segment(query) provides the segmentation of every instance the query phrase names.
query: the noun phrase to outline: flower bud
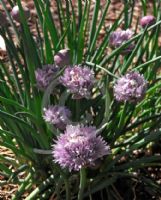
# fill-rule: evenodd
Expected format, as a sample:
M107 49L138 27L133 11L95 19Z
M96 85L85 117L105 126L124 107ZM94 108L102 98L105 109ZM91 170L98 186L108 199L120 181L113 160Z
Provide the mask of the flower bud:
M18 5L17 5L15 6L14 6L11 12L11 16L12 16L14 20L20 23L21 22L20 15L20 11ZM30 17L30 13L29 9L24 5L26 4L22 4L22 6L26 20L27 19Z
M152 25L156 22L156 18L154 16L150 15L142 17L140 21L140 25L144 28L147 26L151 26Z
M8 21L5 13L0 12L0 27L5 27L8 23Z
M64 49L60 50L54 57L54 60L55 64L61 67L65 66L66 65L70 65L70 49Z

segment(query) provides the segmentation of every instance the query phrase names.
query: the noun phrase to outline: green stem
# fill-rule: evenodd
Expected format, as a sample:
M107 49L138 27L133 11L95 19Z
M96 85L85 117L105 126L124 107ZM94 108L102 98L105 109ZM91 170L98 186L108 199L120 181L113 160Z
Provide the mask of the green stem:
M101 66L91 62L87 62L84 64L87 64L89 66L98 68L105 71L107 74L115 78L116 79L120 78L118 77L114 74L110 72L110 71L103 67L101 67Z
M36 199L37 195L41 193L43 191L50 185L54 183L54 176L52 175L44 181L43 180L42 184L35 188L25 199L26 200L31 200Z
M155 58L146 62L147 63L144 63L132 69L132 71L137 70L150 64L158 60L161 60L161 56L159 56Z
M80 117L80 100L78 100L80 99L76 100L76 120L79 121Z
M82 20L82 1L80 0L78 0L78 6L79 20L79 27L80 29L80 25Z
M121 130L123 126L125 118L127 113L128 104L127 101L124 105L120 118L118 125L118 130Z
M70 200L71 198L70 191L69 182L67 178L65 181L66 195L66 200Z
M129 11L128 8L129 10L128 1L126 0L124 0L124 16L125 22L124 26L126 26L123 28L127 29L129 24L128 25L129 20L128 17L129 19L128 12Z
M21 196L25 191L25 187L26 189L27 183L28 185L31 178L31 174L29 173L27 177L25 179L23 183L22 183L18 189L18 190L14 196L13 195L12 200L16 200L17 198L17 200L21 198Z
M83 200L84 190L86 183L86 171L83 167L80 171L80 183L79 187L78 200Z

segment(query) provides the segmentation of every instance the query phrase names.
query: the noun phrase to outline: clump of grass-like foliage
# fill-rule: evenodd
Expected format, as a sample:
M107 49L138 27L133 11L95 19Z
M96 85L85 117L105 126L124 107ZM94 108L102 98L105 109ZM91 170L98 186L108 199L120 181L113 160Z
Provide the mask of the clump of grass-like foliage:
M29 11L20 0L7 0L11 8L18 5L11 13L7 8L4 0L0 0L1 5L5 11L2 15L0 33L5 42L7 51L7 61L0 60L0 145L9 149L14 153L14 159L0 155L0 174L5 178L0 184L14 183L19 185L17 192L13 195L12 200L23 199L23 194L27 194L26 200L37 199L63 199L69 200L74 199L140 199L139 192L143 191L142 198L158 198L161 193L161 188L157 180L152 178L149 169L160 168L161 154L154 150L159 143L161 135L161 88L161 78L160 74L161 58L161 50L159 43L161 17L159 0L152 3L151 13L147 13L148 0L142 0L140 3L142 10L136 24L132 23L134 15L135 0L123 0L124 7L119 16L111 26L106 26L106 18L111 2L107 0L103 7L100 0L93 1L89 0L78 0L74 3L70 0L54 0L57 12L57 19L52 16L50 0L33 0L37 15L36 24L36 33L34 37L28 22ZM102 29L106 30L103 39L99 37ZM149 14L152 16L144 18L140 23L140 18ZM90 6L94 6L92 12Z

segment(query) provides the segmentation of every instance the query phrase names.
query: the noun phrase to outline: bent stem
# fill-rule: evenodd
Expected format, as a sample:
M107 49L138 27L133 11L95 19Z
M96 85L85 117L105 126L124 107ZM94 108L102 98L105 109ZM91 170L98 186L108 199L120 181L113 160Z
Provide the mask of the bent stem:
M83 200L83 196L86 183L86 171L83 167L80 171L80 183L79 187L78 200Z

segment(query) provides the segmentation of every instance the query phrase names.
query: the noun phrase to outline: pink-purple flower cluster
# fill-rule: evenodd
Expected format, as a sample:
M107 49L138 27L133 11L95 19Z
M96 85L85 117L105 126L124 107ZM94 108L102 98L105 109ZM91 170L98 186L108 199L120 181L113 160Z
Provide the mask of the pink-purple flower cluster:
M124 102L128 101L131 102L137 102L141 100L144 96L146 91L147 85L147 83L142 75L137 72L130 72L118 79L116 84L114 87L114 95L117 101Z
M130 39L131 39L134 33L129 29L125 30L121 30L112 32L109 38L109 45L113 48L117 48L119 47ZM135 45L134 44L130 44L120 53L125 54L126 54L130 52L134 49Z
M60 81L64 86L68 88L71 93L73 94L73 98L76 99L86 98L90 98L91 94L91 91L94 85L95 81L94 75L93 71L89 68L85 66L77 66L77 65L72 67L70 66L65 69L64 75L60 77Z
M67 168L71 171L73 170L78 171L82 168L86 167L95 166L95 162L100 158L110 153L110 149L106 142L103 140L101 136L97 136L95 127L90 127L78 125L77 126L67 125L65 132L59 136L57 141L56 142L53 146L53 153L54 161L58 163L59 163L62 168Z
M57 67L54 65L47 64L49 65L44 65L43 68L38 68L35 72L36 80L37 84L36 82L38 89L39 89L43 91L48 87L52 80L54 76L58 71L58 67Z
M44 108L44 113L43 117L45 121L51 124L55 125L55 127L60 129L63 130L65 129L67 124L69 123L69 119L71 116L71 111L67 108L64 106L60 106L56 105L54 106L49 106L48 108Z

